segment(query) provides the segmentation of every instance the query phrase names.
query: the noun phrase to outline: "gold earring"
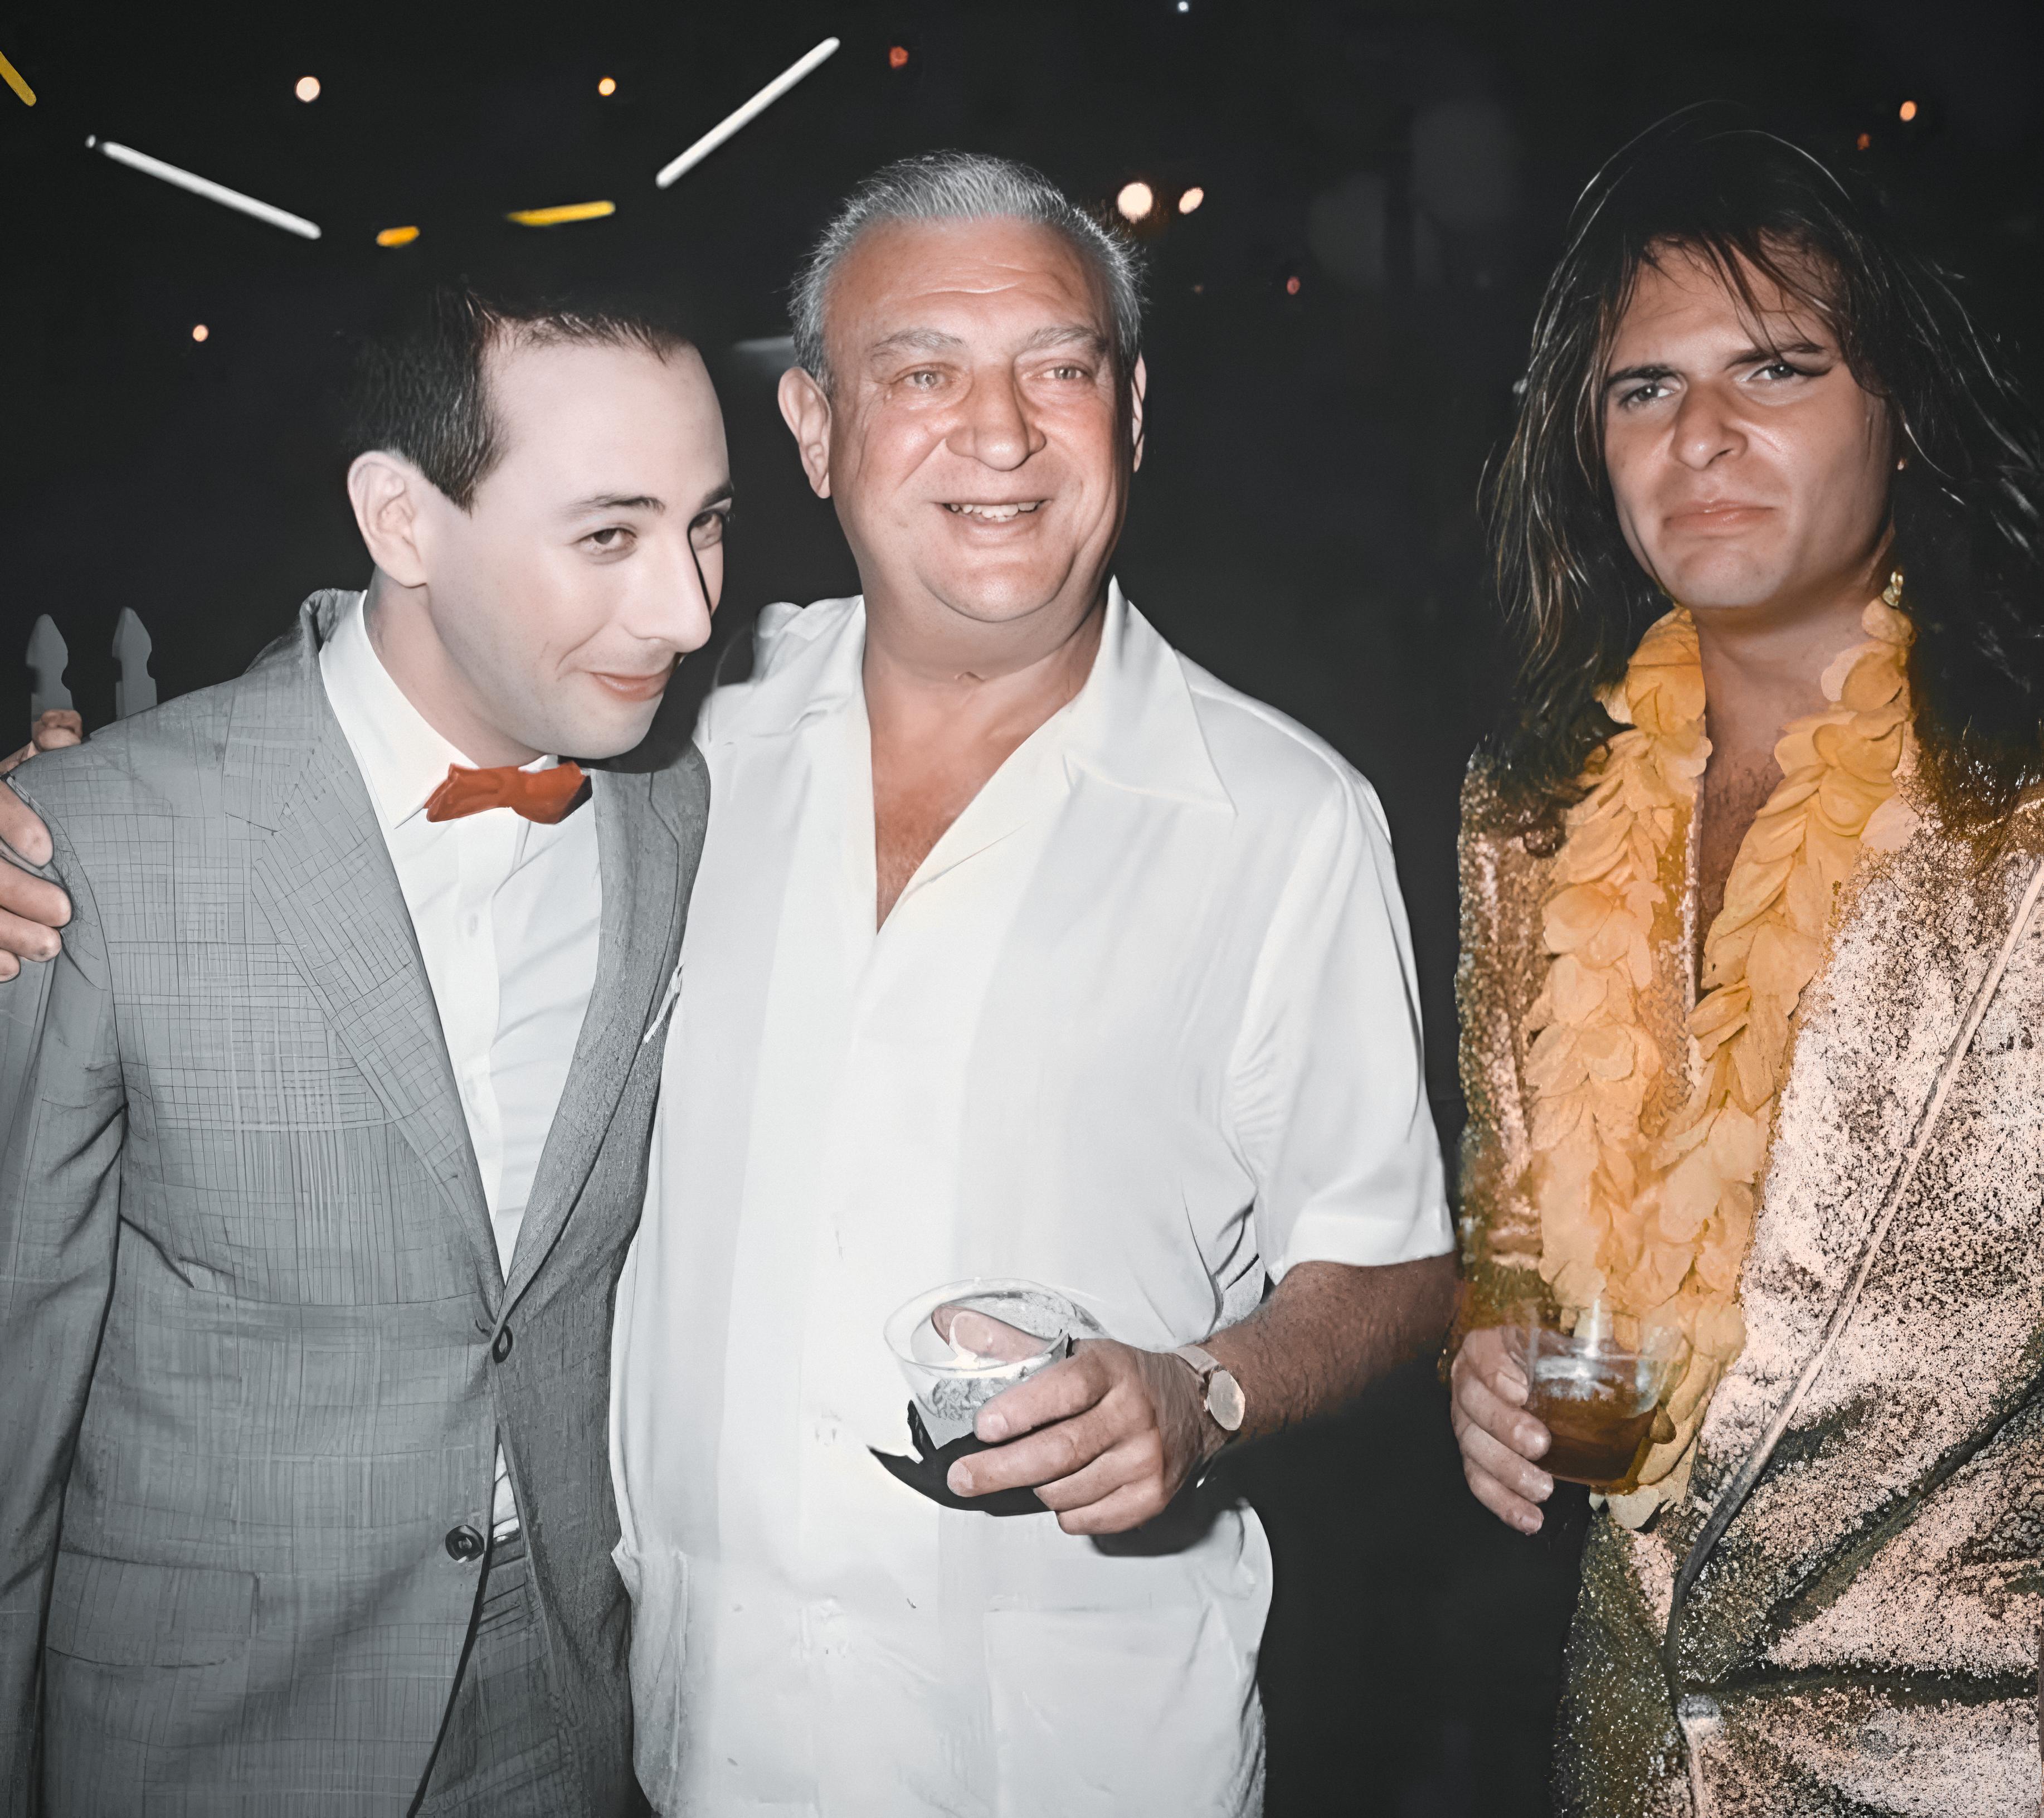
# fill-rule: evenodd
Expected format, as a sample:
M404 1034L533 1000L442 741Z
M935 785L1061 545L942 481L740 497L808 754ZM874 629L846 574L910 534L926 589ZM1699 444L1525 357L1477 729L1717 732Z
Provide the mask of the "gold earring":
M1883 602L1891 609L1898 609L1901 602L1904 585L1904 575L1900 567L1892 571L1888 583L1881 597Z

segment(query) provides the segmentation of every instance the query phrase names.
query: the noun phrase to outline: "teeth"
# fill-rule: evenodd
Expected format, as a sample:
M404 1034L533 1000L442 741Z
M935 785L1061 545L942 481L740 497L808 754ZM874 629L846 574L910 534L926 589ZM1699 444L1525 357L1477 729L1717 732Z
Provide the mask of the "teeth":
M948 503L945 508L955 514L974 516L993 521L1007 521L1020 513L1033 512L1042 502L1031 502L1020 504L994 504Z

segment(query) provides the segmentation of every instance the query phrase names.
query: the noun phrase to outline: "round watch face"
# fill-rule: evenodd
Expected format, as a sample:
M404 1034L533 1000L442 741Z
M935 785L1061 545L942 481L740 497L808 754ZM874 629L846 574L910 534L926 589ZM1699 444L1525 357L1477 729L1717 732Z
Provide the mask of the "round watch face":
M1228 1370L1222 1369L1213 1371L1207 1384L1206 1406L1208 1414L1225 1430L1232 1433L1240 1428L1246 1413L1246 1399L1239 1385Z

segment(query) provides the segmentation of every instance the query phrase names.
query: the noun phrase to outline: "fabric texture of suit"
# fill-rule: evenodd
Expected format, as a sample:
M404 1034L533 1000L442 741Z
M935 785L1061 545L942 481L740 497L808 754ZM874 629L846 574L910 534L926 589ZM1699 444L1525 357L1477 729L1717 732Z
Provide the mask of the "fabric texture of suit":
M606 1813L639 1808L631 1770L626 1600L609 1556L617 1536L605 1444L611 1300L641 1203L663 1043L641 1038L666 1007L708 799L694 751L657 774L594 775L603 901L599 969L567 1087L547 1141L506 1283L430 989L371 803L323 693L317 651L352 595L325 593L241 678L123 721L78 748L40 756L15 779L53 835L52 875L73 897L62 956L0 989L0 1770L8 1814L402 1814L413 1801L443 1722L475 1607L480 1562L453 1557L451 1534L487 1534L500 1434L529 1547L551 1709L513 1717L556 1725L567 1743L558 1782L491 1802L495 1814Z

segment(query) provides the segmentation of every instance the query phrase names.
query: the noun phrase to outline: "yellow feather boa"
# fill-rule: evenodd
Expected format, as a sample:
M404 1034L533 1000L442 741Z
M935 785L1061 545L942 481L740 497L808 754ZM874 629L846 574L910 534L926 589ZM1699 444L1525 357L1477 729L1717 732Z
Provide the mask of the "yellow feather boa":
M1640 997L1654 980L1653 952L1679 944L1697 782L1709 755L1698 640L1690 615L1679 606L1651 627L1605 705L1623 726L1585 776L1588 794L1570 811L1542 923L1550 970L1528 1020L1532 1158L1527 1187L1542 1221L1541 1272L1567 1317L1602 1301L1629 1339L1642 1324L1679 1323L1692 1345L1691 1363L1669 1394L1633 1493L1612 1498L1628 1526L1685 1493L1695 1436L1715 1387L1745 1343L1738 1288L1800 997L1821 963L1833 903L1877 818L1908 817L1894 791L1909 735L1904 665L1911 632L1893 586L1862 617L1868 640L1841 653L1822 678L1828 709L1788 725L1774 751L1783 777L1742 841L1704 947L1701 994L1688 1016L1686 1055L1664 1055L1642 1019ZM1686 1097L1670 1113L1656 1087L1669 1068L1687 1080ZM1891 844L1893 828L1876 828L1871 844Z

